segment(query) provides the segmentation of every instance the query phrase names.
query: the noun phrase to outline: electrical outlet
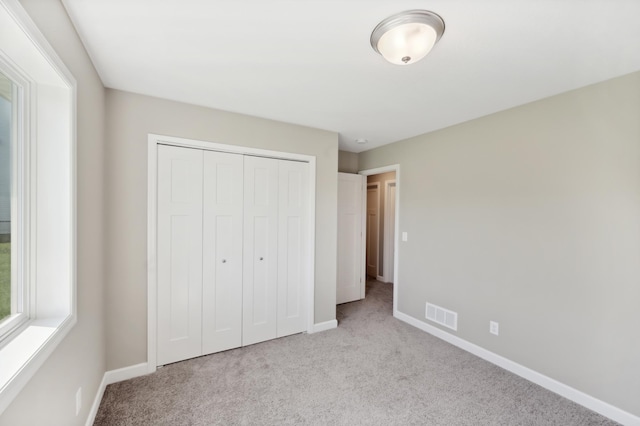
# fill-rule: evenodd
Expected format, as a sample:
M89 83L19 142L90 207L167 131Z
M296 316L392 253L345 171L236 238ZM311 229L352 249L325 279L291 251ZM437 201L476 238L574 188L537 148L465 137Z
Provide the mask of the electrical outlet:
M495 335L499 335L499 323L494 321L490 321L490 325L489 329L490 333Z
M408 233L406 232L402 232L402 241L404 242L408 241Z
M76 396L76 416L78 416L80 412L82 404L82 389L81 387L77 389Z

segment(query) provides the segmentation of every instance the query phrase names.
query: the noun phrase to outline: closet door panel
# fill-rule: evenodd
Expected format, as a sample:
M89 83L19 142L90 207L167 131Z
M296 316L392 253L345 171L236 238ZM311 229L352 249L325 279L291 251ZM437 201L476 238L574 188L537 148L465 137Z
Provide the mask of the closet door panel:
M299 162L279 160L279 173L278 244L278 281L277 336L280 337L305 331L307 320L306 313L307 299L308 261L307 233L308 226L307 219L308 201L306 195L308 172L308 164Z
M239 155L209 151L204 151L203 222L203 301L202 305L203 319L203 355L242 346L242 262L243 172L243 157Z
M202 277L202 182L203 160L202 151L168 146L158 146L158 206L157 255L158 259L157 280L158 314L157 323L158 343L157 358L158 366L201 355L202 347L201 327Z
M277 334L277 292L278 218L278 160L244 156L244 207L243 282L243 346L275 338Z

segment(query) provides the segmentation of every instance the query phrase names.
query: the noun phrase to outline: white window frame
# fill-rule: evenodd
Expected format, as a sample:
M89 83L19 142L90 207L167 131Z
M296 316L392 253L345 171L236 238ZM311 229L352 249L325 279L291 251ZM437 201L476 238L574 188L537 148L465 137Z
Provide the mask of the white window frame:
M21 193L21 202L16 203L17 232L21 242L15 263L18 282L23 284L23 315L0 342L0 414L7 408L77 322L76 304L76 82L72 75L17 0L0 0L0 65L4 74L17 84L20 114L18 134L22 135L18 145L22 152L16 159L23 168L17 179L15 190Z
M29 272L26 266L30 264L28 259L30 243L28 234L29 226L25 226L29 221L29 185L25 183L30 173L29 150L25 149L26 143L29 139L29 131L28 120L24 120L29 110L29 88L27 79L0 55L0 70L14 85L12 92L11 154L11 164L12 168L11 179L11 238L12 242L11 257L11 307L12 315L0 322L0 345L16 329L28 321L32 310L29 295Z

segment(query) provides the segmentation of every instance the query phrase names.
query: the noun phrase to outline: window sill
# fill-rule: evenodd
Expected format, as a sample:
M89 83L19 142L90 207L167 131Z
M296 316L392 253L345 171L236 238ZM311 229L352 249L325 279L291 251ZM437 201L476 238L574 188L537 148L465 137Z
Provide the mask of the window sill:
M76 322L75 316L70 315L63 318L53 318L31 321L11 340L0 348L0 399L0 414L4 411L24 386L67 334Z

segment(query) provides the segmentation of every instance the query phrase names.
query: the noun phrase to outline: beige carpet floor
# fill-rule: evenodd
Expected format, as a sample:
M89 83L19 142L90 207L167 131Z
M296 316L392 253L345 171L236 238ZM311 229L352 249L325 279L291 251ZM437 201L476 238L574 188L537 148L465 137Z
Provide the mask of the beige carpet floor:
M367 297L362 301L338 305L338 329L310 335L301 334L169 365L150 375L107 386L96 420L95 425L561 425L614 425L612 421L402 322L392 317L392 285L372 282L367 284Z

